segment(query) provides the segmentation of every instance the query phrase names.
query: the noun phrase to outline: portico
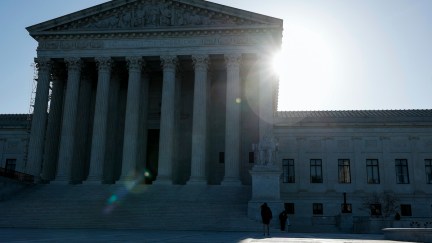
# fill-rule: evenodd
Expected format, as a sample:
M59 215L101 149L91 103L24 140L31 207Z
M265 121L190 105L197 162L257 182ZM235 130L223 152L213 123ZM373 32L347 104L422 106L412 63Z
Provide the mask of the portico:
M147 177L147 181L162 184L207 184L240 185L248 182L250 144L259 139L263 124L272 119L274 107L273 97L276 83L263 60L272 54L275 43L280 43L281 20L230 8L203 1L115 1L27 28L38 43L38 56L35 60L39 69L38 87L29 153L29 173L48 181L59 183L110 183ZM151 18L150 10L157 10L156 18ZM265 83L264 89L267 93L259 92ZM53 91L49 100L50 84ZM165 16L167 9L171 13ZM47 115L48 102L50 108ZM240 135L246 131L248 135Z

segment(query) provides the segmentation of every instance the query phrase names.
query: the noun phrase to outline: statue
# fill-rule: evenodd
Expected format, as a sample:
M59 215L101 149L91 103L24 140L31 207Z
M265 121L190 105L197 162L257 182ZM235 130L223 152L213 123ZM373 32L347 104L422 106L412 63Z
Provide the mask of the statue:
M266 133L258 144L253 144L252 147L254 154L254 158L256 162L257 165L262 165L271 166L275 165L276 153L277 153L278 145L276 140L270 133Z

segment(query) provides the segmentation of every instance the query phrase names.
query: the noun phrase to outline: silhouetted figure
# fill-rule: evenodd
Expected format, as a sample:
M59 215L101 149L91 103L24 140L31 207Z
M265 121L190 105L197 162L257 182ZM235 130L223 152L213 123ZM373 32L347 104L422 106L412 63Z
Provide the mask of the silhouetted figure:
M261 205L261 216L262 218L264 235L265 235L267 231L267 235L269 236L269 225L272 218L272 212L270 208L268 207L267 203L265 203Z
M279 215L279 219L280 223L281 231L285 231L286 227L286 223L287 221L288 215L286 210L282 211Z

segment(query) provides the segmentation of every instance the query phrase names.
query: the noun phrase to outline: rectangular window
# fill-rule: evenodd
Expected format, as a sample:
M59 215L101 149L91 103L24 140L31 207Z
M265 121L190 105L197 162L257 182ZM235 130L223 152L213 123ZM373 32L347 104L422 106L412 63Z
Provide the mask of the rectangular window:
M311 159L310 162L310 182L313 183L323 183L322 168L322 160L320 159Z
M13 173L15 172L16 164L16 159L6 159L5 172L8 173Z
M224 152L220 152L219 155L219 162L220 164L224 164L225 160Z
M411 205L409 204L401 204L400 206L401 212L401 216L412 216Z
M285 202L284 207L288 214L293 214L295 213L294 204L295 203L286 203Z
M432 184L432 159L425 159L425 166L426 176L426 180L427 184Z
M408 168L408 164L406 159L397 159L395 160L396 174L396 180L397 184L409 184L409 177Z
M371 211L371 215L374 216L381 216L382 214L381 208L381 204L371 204L370 207Z
M292 159L283 159L283 183L295 183L295 179L294 160Z
M347 184L351 183L350 166L350 160L348 159L339 159L338 162L339 179L339 183L342 183Z
M323 204L321 203L313 203L313 215L323 215Z
M348 204L344 205L346 204L341 204L341 212L344 213L352 213L352 204Z
M368 159L366 160L367 176L367 183L370 184L380 184L379 165L378 160L376 159Z

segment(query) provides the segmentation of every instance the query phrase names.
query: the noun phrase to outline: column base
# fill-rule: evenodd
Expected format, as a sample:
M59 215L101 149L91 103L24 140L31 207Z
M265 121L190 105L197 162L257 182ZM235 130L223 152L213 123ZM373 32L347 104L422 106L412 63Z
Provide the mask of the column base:
M201 185L205 186L207 185L207 181L206 178L190 178L190 179L187 183L187 185Z
M240 180L236 178L224 178L224 179L221 183L222 186L242 186L242 184Z
M173 185L173 183L171 179L165 178L161 178L159 179L155 179L157 180L153 181L153 185Z
M85 185L101 185L103 184L102 181L96 180L85 180L87 181L83 181L82 184Z
M94 176L89 176L84 182L83 180L83 184L90 185L99 185L103 184L103 180L101 178Z

